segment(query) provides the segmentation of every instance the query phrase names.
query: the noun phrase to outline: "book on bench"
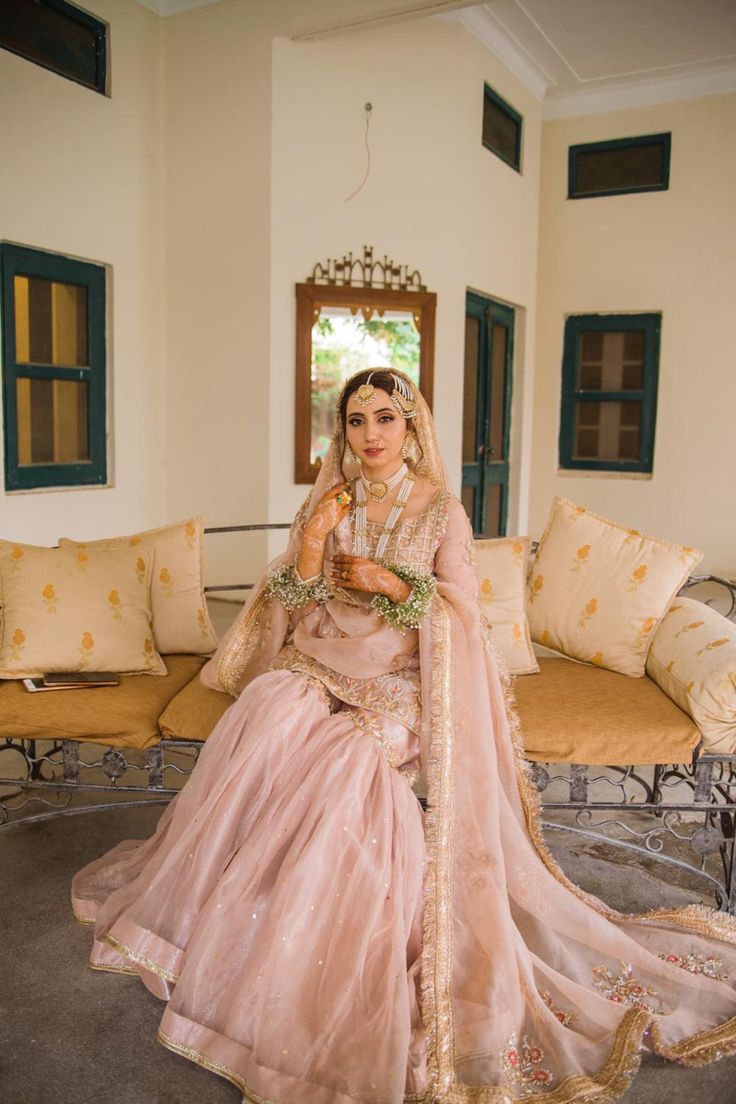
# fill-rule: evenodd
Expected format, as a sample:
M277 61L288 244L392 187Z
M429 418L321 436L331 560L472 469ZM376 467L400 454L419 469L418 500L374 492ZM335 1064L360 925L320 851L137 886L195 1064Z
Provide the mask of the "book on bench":
M52 673L34 678L24 678L23 682L27 690L31 692L116 686L119 682L119 675L115 673L81 671L83 672L64 672Z

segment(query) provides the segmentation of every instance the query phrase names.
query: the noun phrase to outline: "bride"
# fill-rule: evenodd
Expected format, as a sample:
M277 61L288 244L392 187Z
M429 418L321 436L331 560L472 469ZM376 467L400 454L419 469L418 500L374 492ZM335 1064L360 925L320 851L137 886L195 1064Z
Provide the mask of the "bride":
M247 1099L265 1104L397 1104L408 1100L430 1104L609 1101L624 1094L643 1048L692 1066L736 1051L736 922L701 906L634 916L617 913L569 882L544 847L535 800L519 754L513 706L477 608L472 533L460 502L450 494L427 404L404 375L376 369L350 378L340 398L333 441L314 489L295 519L286 553L269 566L244 611L203 672L203 680L237 698L207 741L190 781L164 813L151 840L125 842L81 871L73 882L76 918L95 926L92 967L137 975L166 1005L159 1036L163 1045L234 1082ZM411 788L421 769L428 789L426 815Z

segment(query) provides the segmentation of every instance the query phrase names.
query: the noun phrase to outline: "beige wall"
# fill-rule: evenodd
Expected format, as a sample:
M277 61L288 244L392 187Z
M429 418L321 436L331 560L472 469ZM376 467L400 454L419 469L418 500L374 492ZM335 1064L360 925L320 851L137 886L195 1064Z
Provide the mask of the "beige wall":
M536 272L538 185L541 106L488 51L456 24L426 20L302 45L281 39L274 44L271 242L271 382L270 513L276 519L288 518L307 490L293 485L294 285L307 277L315 263L351 250L359 257L364 244L420 270L424 281L438 296L434 405L440 439L455 489L459 488L460 472L465 292L469 287L521 306L514 385L512 527L525 515L529 434L523 432L530 419ZM518 174L481 146L483 80L487 80L523 114L525 129L523 174ZM364 103L373 103L370 127L371 173L362 191L348 203L344 199L359 185L365 170Z
M109 487L82 490L7 494L0 489L0 537L52 544L60 535L89 536L160 523L164 509L163 486L164 431L162 289L161 20L130 0L95 0L95 14L112 25L112 97L103 96L0 49L0 99L3 104L3 161L0 185L0 239L109 265L108 295L112 321L108 350L110 367L109 420L114 452Z
M553 494L562 494L597 511L655 535L700 547L705 553L704 568L736 577L736 515L734 508L733 408L735 395L736 334L732 321L736 290L736 95L730 94L621 112L545 123L543 133L537 350L530 528L533 535L540 536ZM658 408L652 479L567 475L557 473L563 319L569 313L659 311L663 313ZM567 152L569 144L664 131L672 131L671 185L667 192L566 201Z

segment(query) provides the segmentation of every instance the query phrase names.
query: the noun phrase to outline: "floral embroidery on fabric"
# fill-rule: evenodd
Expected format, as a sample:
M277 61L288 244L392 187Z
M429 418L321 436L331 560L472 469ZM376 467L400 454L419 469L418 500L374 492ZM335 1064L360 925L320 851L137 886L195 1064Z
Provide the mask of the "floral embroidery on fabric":
M598 602L596 598L591 598L585 606L581 614L578 624L579 628L585 628L588 622L598 611Z
M146 565L145 560L141 557L137 557L135 568L137 579L140 584L144 584L146 575Z
M624 541L625 545L626 544L634 540L642 535L640 531L633 528L627 529L627 535Z
M84 632L82 635L79 649L80 657L80 670L87 668L89 665L89 661L94 649L95 643L93 635L89 632Z
M648 639L652 632L656 623L656 619L653 617L648 617L643 621L636 638L635 645L640 649L644 650L646 646Z
M659 1011L643 998L648 997L658 998L656 991L646 986L635 978L632 965L621 961L621 973L615 975L603 965L598 965L593 968L593 982L596 987L606 999L625 1006L643 1008L653 1012Z
M605 666L605 655L600 651L598 651L590 657L590 663L596 666L602 667Z
M172 584L172 578L169 569L163 566L159 573L159 580L165 591L165 595L168 599L174 596Z
M24 549L16 545L11 549L10 558L12 569L17 572L20 571L21 566L24 556Z
M646 577L648 569L647 564L642 564L634 569L631 574L630 584L627 588L628 593L635 593L637 589L644 581Z
M154 645L152 639L146 637L143 644L145 669L154 668L156 664Z
M42 588L42 596L47 612L53 613L57 613L58 597L54 585L49 583Z
M706 623L702 620L688 623L674 634L676 639L685 633L689 632L701 627Z
M544 579L543 575L538 575L533 578L531 585L529 596L529 601L533 603L539 595L544 585Z
M196 524L192 521L188 521L184 527L184 535L187 546L190 551L194 550L196 546L196 539L197 531Z
M698 651L695 655L700 656L705 652L713 650L729 643L729 638L722 638L710 642Z
M575 1013L564 1010L553 1003L553 999L549 991L545 990L539 994L543 1001L560 1023L566 1027L570 1026L575 1020Z
M571 567L571 571L579 573L583 566L587 564L591 548L591 544L585 544L577 549L575 559Z
M700 954L679 955L674 953L661 952L658 957L662 960L689 972L721 981L728 981L728 974L720 972L724 964L722 960L714 956L707 956Z
M464 547L466 553L465 558L467 564L473 567L476 567L476 558L475 543L471 536L466 539Z
M79 572L83 572L87 569L89 561L89 556L82 548L78 549L76 554L77 566Z
M109 592L108 599L108 604L113 617L117 620L122 620L122 612L121 614L122 604L118 589L113 589Z
M22 659L22 653L26 639L26 633L20 628L16 628L11 639L10 646L10 659L14 662L20 662Z
M545 1056L541 1047L524 1035L519 1043L515 1032L509 1038L506 1046L501 1052L501 1063L508 1082L521 1097L525 1097L533 1093L542 1091L553 1083L554 1079L552 1073L541 1065Z
M515 566L522 567L524 554L524 543L521 541L514 541L511 547L512 554Z

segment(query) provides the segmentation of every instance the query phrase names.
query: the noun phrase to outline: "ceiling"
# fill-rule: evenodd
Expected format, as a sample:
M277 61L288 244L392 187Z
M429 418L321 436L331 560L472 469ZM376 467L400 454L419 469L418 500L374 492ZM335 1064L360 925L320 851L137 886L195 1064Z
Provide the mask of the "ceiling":
M300 19L306 27L294 37L315 40L329 35L412 19L433 17L460 23L503 61L544 105L544 116L550 118L591 113L736 90L736 0L493 0L480 4L467 0L341 0L333 5L322 2L314 8L339 13L332 21L309 20L309 0L301 0ZM138 0L162 16L218 2L214 0ZM271 0L237 0L241 3L267 3Z

